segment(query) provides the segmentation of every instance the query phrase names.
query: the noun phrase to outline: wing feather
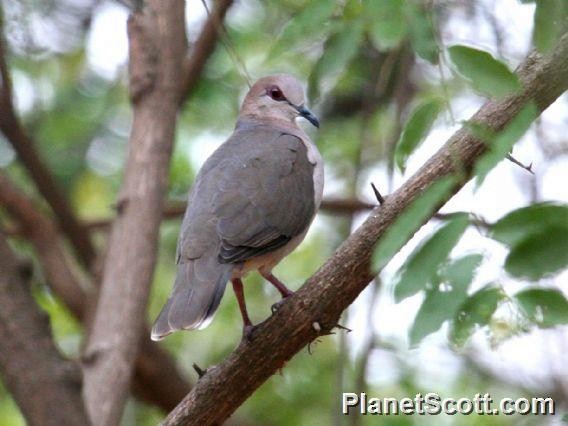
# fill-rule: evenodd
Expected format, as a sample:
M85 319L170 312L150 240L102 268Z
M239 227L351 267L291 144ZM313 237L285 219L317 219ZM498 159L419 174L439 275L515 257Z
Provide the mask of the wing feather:
M313 166L308 160L306 147L298 137L273 131L257 132L253 138L264 138L253 143L252 150L247 151L245 147L229 162L217 185L218 190L214 202L214 214L218 217L217 230L222 242L220 252L220 261L226 263L237 263L279 248L306 229L312 220L315 210L314 201ZM233 188L224 191L220 188L230 188L228 181L236 181L240 184L237 192Z

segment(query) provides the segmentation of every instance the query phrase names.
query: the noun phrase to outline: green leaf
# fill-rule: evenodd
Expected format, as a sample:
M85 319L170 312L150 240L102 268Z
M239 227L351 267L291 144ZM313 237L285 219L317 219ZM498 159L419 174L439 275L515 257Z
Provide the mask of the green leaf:
M527 131L537 115L537 110L535 105L531 103L525 106L511 121L504 130L495 136L487 151L476 162L474 169L474 174L477 175L476 186L479 187L483 182L488 173L511 151L513 146Z
M542 328L547 328L562 324L568 324L568 301L560 290L552 289L531 288L515 294L513 298L519 305L528 318Z
M510 246L517 244L523 239L532 234L538 233L542 233L543 229L547 227L556 225L568 228L568 205L562 205L550 203L540 203L521 208L513 211L502 218L491 227L491 237L501 242Z
M534 18L533 41L536 48L542 53L546 53L550 52L560 37L567 30L568 12L568 2L565 0L537 0Z
M432 13L427 6L414 1L404 2L407 7L407 14L409 22L410 39L412 48L422 58L434 64L439 63L439 48L436 40L435 29L433 21L434 18Z
M537 280L566 268L568 264L568 228L563 226L552 226L545 227L521 240L513 246L505 262L505 268L512 276L527 278L533 280Z
M389 228L378 242L375 248L372 259L373 270L378 271L384 267L390 260L407 242L416 231L432 213L437 206L441 203L449 196L456 181L452 176L446 176L430 185L421 195L410 204Z
M469 222L468 214L459 214L438 230L427 240L416 249L409 258L402 270L400 277L395 287L394 293L395 299L398 302L423 290L435 275L441 265L462 236Z
M454 261L445 268L442 272L442 277L450 283L455 288L467 288L472 281L476 270L482 262L483 258L482 254L472 254L460 258Z
M516 75L508 69L506 65L485 51L462 45L455 45L447 49L451 60L461 75L468 79L475 90L489 97L501 98L511 94L517 92L521 89L521 85Z
M419 106L414 109L409 118L397 144L395 152L395 161L400 170L404 172L406 166L406 162L408 158L412 153L423 141L426 137L436 118L443 107L443 100L436 98L424 101Z
M482 256L478 254L472 254L456 260L446 267L442 274L442 278L446 283L426 292L426 296L415 318L409 333L409 338L412 346L416 345L426 336L438 330L446 320L453 318L461 305L467 297L467 290L473 279L475 271L482 260Z
M468 297L458 310L451 324L450 331L450 339L456 346L460 347L464 345L469 338L475 331L477 326L483 326L488 324L499 303L505 296L501 289L491 284L489 284Z
M319 1L307 2L306 6L285 26L280 36L270 52L269 59L274 59L287 52L290 51L290 47L295 45L306 39L307 35L312 34L313 31L320 31L329 20L336 8L336 0L317 0Z
M371 40L377 49L381 51L389 50L398 46L407 34L407 28L404 6L404 2L397 0L365 0L364 5L364 11L368 19L368 27Z
M362 39L363 31L363 24L360 20L353 22L345 22L342 26L341 30L331 35L328 39L325 44L323 53L316 63L309 78L310 99L316 99L319 97L319 91L322 81L327 80L335 80L345 69L356 53L359 45Z

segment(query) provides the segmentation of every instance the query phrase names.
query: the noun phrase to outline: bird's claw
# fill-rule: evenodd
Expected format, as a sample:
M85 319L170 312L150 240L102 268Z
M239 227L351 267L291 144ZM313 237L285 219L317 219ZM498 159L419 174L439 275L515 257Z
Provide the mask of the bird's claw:
M254 333L257 327L257 326L251 324L249 325L245 325L243 329L243 337L246 341L250 343L253 339L254 337Z
M271 311L273 315L279 310L285 301L286 299L284 298L279 301L275 303L271 306Z
M284 303L285 303L286 299L295 294L295 292L289 291L290 292L284 295L283 293L283 296L281 300L275 303L271 306L271 311L273 315L279 310Z

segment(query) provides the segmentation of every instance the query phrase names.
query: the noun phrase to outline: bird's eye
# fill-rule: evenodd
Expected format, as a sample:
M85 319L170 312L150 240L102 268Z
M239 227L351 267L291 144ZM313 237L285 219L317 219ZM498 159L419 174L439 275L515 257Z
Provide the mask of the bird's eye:
M267 89L267 93L273 100L278 101L282 101L286 99L283 93L279 87L277 86L272 86Z

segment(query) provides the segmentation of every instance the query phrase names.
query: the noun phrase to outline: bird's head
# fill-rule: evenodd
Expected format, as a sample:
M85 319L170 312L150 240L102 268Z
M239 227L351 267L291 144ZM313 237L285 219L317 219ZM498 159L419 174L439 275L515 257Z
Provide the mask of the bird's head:
M255 82L246 96L241 107L240 117L252 118L258 120L276 120L294 122L297 117L302 117L306 119L315 126L319 128L319 121L315 115L306 107L306 102L304 89L298 80L292 76L287 74L277 74L262 78Z

